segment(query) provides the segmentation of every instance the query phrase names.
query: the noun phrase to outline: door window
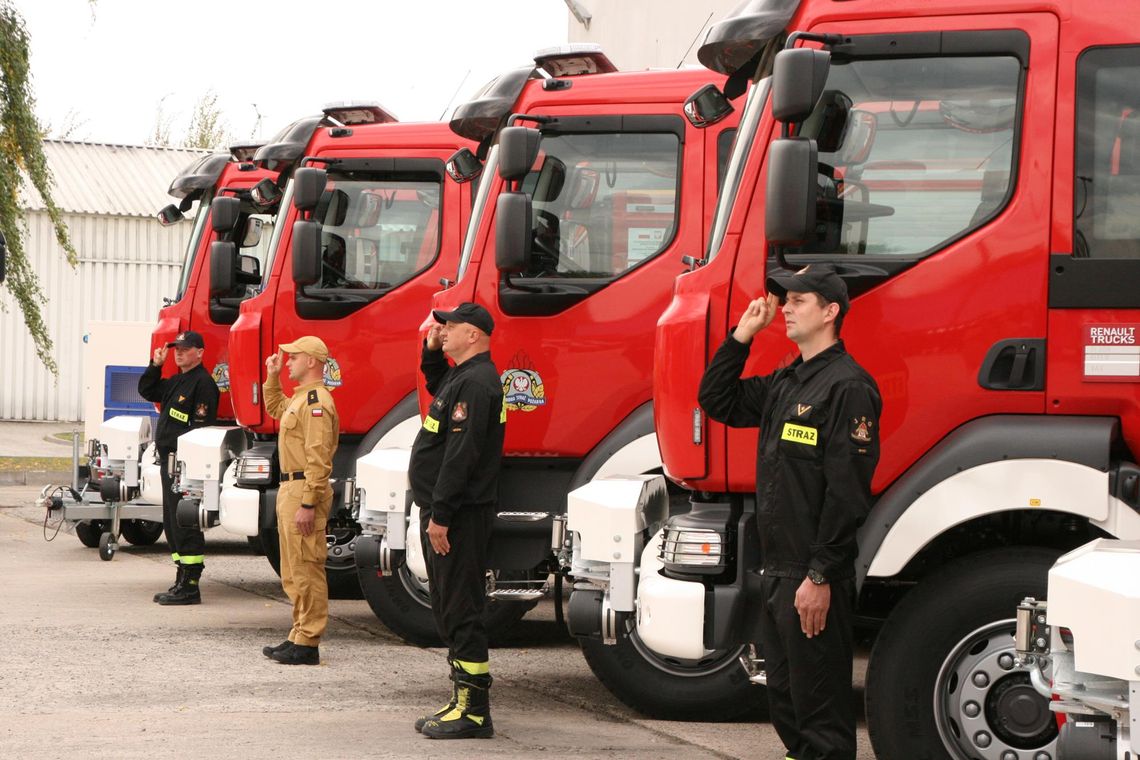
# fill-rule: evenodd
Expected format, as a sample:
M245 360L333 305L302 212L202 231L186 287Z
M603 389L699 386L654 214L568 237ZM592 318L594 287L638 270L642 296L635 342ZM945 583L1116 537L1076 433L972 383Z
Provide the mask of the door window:
M1013 179L1021 68L1015 55L834 60L819 104L800 132L818 142L817 239L811 244L788 252L918 258L936 251L995 217L1010 196Z

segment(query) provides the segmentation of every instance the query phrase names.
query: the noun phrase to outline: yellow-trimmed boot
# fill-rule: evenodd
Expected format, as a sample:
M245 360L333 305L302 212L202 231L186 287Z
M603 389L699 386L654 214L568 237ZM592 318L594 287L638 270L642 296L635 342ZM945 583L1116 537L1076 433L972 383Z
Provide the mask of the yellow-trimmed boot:
M422 732L423 727L428 721L440 718L454 709L457 702L457 696L458 686L456 682L456 674L460 669L459 665L452 659L448 657L448 663L451 668L449 677L452 682L452 694L449 703L433 713L428 715L422 716L415 721L414 727L416 732Z
M493 678L488 674L474 675L457 669L454 674L456 686L456 702L454 707L444 715L430 719L422 725L422 735L434 739L452 739L491 738L494 733L489 706L489 691Z

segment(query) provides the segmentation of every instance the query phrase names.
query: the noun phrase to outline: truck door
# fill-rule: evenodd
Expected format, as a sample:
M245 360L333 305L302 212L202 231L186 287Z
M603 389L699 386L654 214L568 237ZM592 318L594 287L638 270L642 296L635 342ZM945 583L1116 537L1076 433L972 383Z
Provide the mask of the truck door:
M290 276L282 277L273 328L272 347L306 333L320 336L331 349L325 380L330 387L345 386L337 395L343 433L363 433L414 388L416 330L441 276L454 273L462 232L462 187L444 179L445 150L438 157L342 159L328 167L328 185L312 219L320 224L321 272L317 283L299 287Z
M541 154L522 189L533 196L533 254L526 271L505 279L487 262L480 269L475 300L490 307L495 318L494 353L503 378L510 417L506 446L508 454L542 451L545 456L582 457L635 408L650 400L654 327L669 300L672 280L682 270L681 255L701 251L704 183L716 173L704 171L704 134L687 126L677 104L638 106L642 114L579 116L552 114L553 120L542 125Z
M971 419L995 413L1042 413L1045 407L1043 346L1046 335L1046 277L1049 243L1048 217L1053 139L1057 23L1047 13L841 22L810 31L841 33L851 39L835 49L822 100L802 131L819 141L817 234L809 244L786 252L793 270L814 262L835 262L854 299L839 337L879 383L883 401L883 452L874 483L877 492L951 431ZM753 480L755 433L729 430L729 480L743 484ZM779 328L759 335L762 362L752 370L765 373L796 355ZM738 279L752 280L734 291L731 315L739 314L762 287L760 267L737 266ZM751 214L744 230L744 240L763 238L762 214ZM763 182L753 198L754 208L763 208ZM779 266L770 250L766 268Z
M1140 417L1140 92L1135 85L1140 74L1140 44L1109 47L1064 46L1078 52L1070 68L1075 72L1075 86L1060 89L1074 99L1074 109L1064 111L1076 124L1058 122L1057 186L1054 229L1058 230L1050 258L1049 279L1048 409L1052 413L1113 416L1123 420L1122 432L1134 457L1140 450L1140 430L1132 422Z

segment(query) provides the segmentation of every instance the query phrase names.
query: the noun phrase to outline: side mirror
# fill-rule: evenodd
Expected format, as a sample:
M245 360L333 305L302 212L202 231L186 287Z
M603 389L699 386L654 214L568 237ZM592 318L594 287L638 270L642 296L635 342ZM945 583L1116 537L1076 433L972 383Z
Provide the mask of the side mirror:
M276 206L282 198L282 193L280 189L274 181L268 178L263 178L250 190L250 194L253 201L259 208L267 209Z
M299 220L294 222L293 228L292 249L293 256L292 269L293 279L296 284L303 287L320 281L322 262L320 252L321 225L311 221Z
M830 52L807 48L797 48L780 51L775 58L772 81L771 96L773 118L784 123L795 123L804 121L813 111L823 92L830 66Z
M774 140L769 147L769 166L767 178L765 206L765 236L769 245L795 245L805 241L815 234L818 160L816 144L812 140L800 138Z
M686 118L694 127L701 129L717 123L733 112L734 108L722 91L713 84L708 84L700 88L686 99L683 109Z
M260 263L259 259L255 256L241 255L238 258L236 276L237 281L243 284L257 285L261 282Z
M231 295L235 287L235 274L237 266L237 250L235 244L231 242L216 241L211 244L210 257L210 282L209 289L211 298L217 298Z
M6 258L7 250L6 239L2 231L0 231L0 284L4 281L6 273Z
M524 127L507 127L501 130L499 140L499 174L506 181L520 181L527 176L538 156L541 133L536 129Z
M445 165L445 170L452 180L459 184L470 182L480 175L483 169L483 165L471 150L465 147L458 150L449 157Z
M171 204L160 210L156 215L158 220L163 227L171 226L183 220L184 216L181 210L176 206Z
M315 209L323 194L327 184L327 174L326 170L309 167L304 167L296 170L294 177L294 189L293 202L295 207L301 211L310 211Z
M532 233L532 203L529 196L520 192L504 192L498 198L496 204L496 229L495 252L496 265L499 271L507 274L521 272L526 269L530 259L533 240Z
M211 221L212 229L217 233L222 234L234 231L240 217L241 206L240 202L236 197L228 196L221 196L214 199L211 204Z
M240 248L248 248L258 245L262 237L264 221L261 219L253 217L249 217L246 222L246 226L242 240L240 244Z

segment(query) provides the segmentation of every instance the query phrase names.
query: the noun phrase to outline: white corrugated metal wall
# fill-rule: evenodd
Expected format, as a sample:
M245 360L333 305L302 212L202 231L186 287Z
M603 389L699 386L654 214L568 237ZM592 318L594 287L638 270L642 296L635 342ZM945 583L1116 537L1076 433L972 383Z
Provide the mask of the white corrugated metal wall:
M154 321L165 296L174 297L187 239L192 229L189 222L163 228L153 217L63 214L81 263L73 270L66 262L46 213L32 210L27 215L26 249L49 302L44 307L44 317L54 343L54 356L60 370L57 380L38 362L31 339L11 295L0 289L0 377L0 419L79 421L83 418L81 349L86 324L93 320ZM139 365L146 361L146 356L139 356Z

